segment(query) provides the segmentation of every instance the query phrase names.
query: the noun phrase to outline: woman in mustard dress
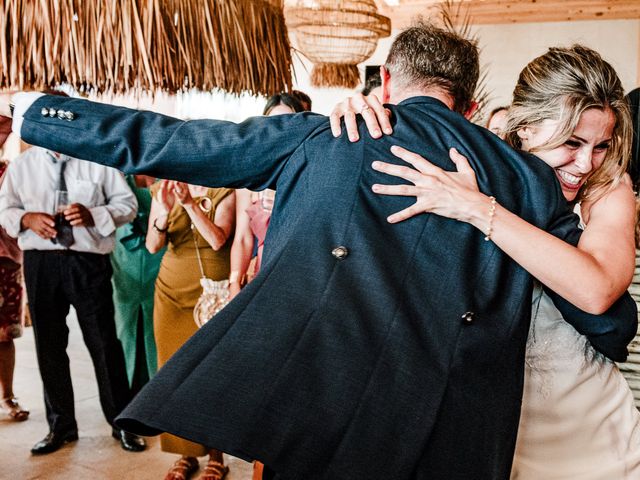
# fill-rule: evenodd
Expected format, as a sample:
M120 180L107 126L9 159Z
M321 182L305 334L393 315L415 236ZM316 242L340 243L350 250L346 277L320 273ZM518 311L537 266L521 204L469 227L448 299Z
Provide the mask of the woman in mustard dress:
M199 280L201 276L196 247L199 251L205 276L213 280L222 280L228 278L230 266L230 251L235 213L235 195L232 189L213 189L171 181L162 181L152 187L152 202L146 244L148 250L153 253L167 246L156 282L154 306L154 328L158 357L158 367L162 366L197 330L193 315L193 310L202 291ZM222 452L164 433L161 437L161 450L181 455L168 472L164 480L184 480L189 478L199 466L198 457L209 454L209 460L199 480L222 480L228 471L223 462Z

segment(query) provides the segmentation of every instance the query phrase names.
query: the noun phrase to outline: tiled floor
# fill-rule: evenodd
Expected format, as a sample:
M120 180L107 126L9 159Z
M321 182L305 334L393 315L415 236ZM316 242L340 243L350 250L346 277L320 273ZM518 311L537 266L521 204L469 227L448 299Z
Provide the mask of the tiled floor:
M78 442L67 445L57 452L42 456L32 456L29 451L32 445L48 433L45 417L41 383L37 367L32 328L26 328L23 337L15 341L17 353L14 389L22 404L31 410L29 421L18 423L12 422L3 417L0 421L0 480L52 480L73 479L162 480L168 468L178 456L160 452L158 438L148 438L148 449L140 453L132 453L122 450L118 442L111 437L111 430L101 413L93 368L74 316L70 316L69 325L71 330L68 350L73 378L76 409L80 438ZM230 470L227 480L247 480L251 478L251 465L234 457L225 457ZM201 466L206 462L202 457Z

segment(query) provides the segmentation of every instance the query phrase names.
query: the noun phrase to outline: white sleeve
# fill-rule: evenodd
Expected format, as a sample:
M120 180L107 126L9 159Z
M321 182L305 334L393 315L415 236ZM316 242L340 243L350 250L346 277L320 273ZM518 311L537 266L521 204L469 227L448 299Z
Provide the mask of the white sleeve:
M20 136L20 131L23 121L24 114L38 98L45 94L38 92L18 92L12 96L12 102L14 106L12 126L12 132Z
M129 187L123 175L118 171L112 168L105 168L106 172L103 189L107 202L105 205L97 206L89 208L94 220L96 231L105 238L113 233L116 228L133 220L136 216L138 204L135 196Z

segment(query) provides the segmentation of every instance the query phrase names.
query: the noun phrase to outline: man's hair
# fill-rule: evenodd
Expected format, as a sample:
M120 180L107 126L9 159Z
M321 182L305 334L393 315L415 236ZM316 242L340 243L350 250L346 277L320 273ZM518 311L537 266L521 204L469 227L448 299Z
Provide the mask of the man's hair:
M364 87L361 91L362 95L366 96L370 94L372 90L376 88L381 86L382 82L381 77L379 72L375 72L367 77Z
M453 97L454 103L453 110L464 114L471 105L479 74L479 55L477 45L455 33L447 31L427 22L421 22L405 30L398 35L391 46L385 65L395 85L401 88L423 88L440 87Z

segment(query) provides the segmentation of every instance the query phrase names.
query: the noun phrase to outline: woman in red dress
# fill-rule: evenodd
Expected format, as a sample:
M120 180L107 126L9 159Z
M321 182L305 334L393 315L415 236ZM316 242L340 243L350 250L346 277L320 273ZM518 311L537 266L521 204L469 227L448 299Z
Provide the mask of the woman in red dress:
M28 418L29 412L20 406L13 392L13 378L15 362L15 348L13 340L22 335L21 311L22 288L21 283L21 269L22 253L18 247L16 240L8 236L0 226L0 409L14 421L23 421ZM7 164L3 161L0 165L0 182L6 168Z

